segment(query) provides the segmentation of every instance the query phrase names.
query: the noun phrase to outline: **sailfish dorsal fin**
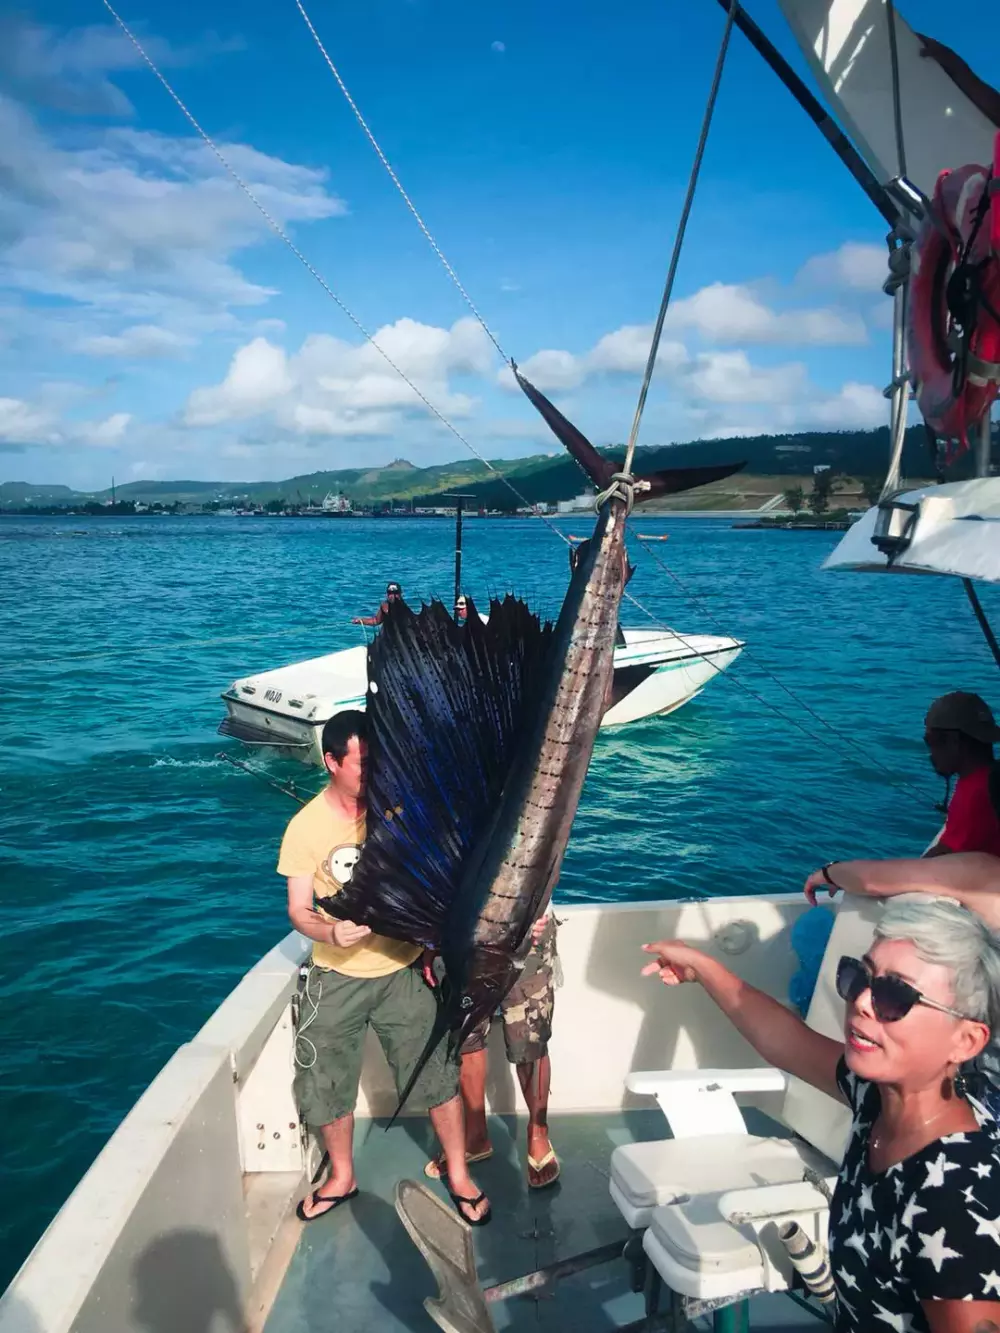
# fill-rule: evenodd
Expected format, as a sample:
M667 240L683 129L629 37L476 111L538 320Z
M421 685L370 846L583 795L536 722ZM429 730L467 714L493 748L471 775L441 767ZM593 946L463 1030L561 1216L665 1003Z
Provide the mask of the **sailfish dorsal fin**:
M523 602L509 595L492 603L485 624L469 599L466 624L456 625L443 605L436 601L415 613L403 603L392 603L369 650L367 838L349 883L336 897L320 901L322 906L336 916L370 926L376 933L429 946L437 945L468 854L489 826L521 740L537 711L552 632Z

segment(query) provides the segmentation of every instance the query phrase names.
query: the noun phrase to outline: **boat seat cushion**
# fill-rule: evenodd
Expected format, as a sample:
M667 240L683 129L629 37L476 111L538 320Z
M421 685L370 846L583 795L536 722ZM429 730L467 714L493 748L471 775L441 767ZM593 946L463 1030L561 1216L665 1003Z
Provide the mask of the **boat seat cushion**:
M830 1161L801 1139L739 1134L661 1140L624 1145L615 1149L611 1158L611 1180L613 1197L632 1227L648 1226L654 1209L697 1194L720 1192L767 1184L784 1184L802 1179L806 1167L826 1173L830 1172Z
M646 1253L668 1286L679 1294L698 1299L713 1299L728 1294L762 1289L765 1281L764 1262L756 1234L749 1224L736 1225L725 1218L720 1204L729 1194L728 1190L703 1193L680 1203L658 1207L653 1211L644 1239Z

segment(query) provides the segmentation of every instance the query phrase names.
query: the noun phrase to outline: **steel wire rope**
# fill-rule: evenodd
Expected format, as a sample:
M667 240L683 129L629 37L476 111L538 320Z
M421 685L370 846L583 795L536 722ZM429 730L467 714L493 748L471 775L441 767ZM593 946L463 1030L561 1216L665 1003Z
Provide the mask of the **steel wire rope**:
M643 413L658 353L662 332L669 305L702 163L719 91L731 33L738 6L737 0L733 0L729 7L698 141L672 251L646 365L633 420L628 438L622 472L630 473Z
M511 359L503 348L445 255L400 180L355 101L338 69L328 52L301 0L294 1L316 45L332 74L366 137L432 249L474 316L504 361L510 364Z

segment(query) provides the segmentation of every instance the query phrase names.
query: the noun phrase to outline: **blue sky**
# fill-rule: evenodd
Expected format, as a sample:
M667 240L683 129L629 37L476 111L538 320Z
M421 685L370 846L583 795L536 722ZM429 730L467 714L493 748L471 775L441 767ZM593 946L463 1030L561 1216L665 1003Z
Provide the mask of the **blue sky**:
M409 458L418 465L460 456L462 445L426 414L231 183L98 4L47 3L5 18L0 33L0 167L8 184L0 204L0 480L60 481L85 488L144 477L251 479ZM598 444L626 434L724 19L713 0L476 4L447 0L369 0L363 7L311 0L310 15L386 153L499 340ZM735 34L642 438L647 444L735 432L880 424L886 414L879 392L888 375L888 302L879 292L884 225L817 132L739 34ZM431 252L362 134L291 0L264 5L148 1L122 11L187 104L341 297L449 419L489 458L555 447L505 379L502 364ZM945 32L935 0L910 0L907 19L966 54L984 78L1000 83L1000 57L981 50L982 5L954 0ZM750 10L791 58L796 53L773 0L759 0Z

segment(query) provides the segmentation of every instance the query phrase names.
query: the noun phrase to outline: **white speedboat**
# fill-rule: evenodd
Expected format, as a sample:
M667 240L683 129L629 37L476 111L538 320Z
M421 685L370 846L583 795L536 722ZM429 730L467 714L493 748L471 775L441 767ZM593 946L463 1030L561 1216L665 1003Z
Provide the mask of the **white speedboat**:
M320 740L324 724L333 714L346 709L364 708L367 685L365 645L358 646L238 679L221 695L228 711L218 730L251 746L267 746L310 762L321 763ZM697 635L689 636L652 629L624 629L625 644L616 649L612 703L601 722L604 728L670 713L692 699L733 662L745 646L738 640L719 636Z

